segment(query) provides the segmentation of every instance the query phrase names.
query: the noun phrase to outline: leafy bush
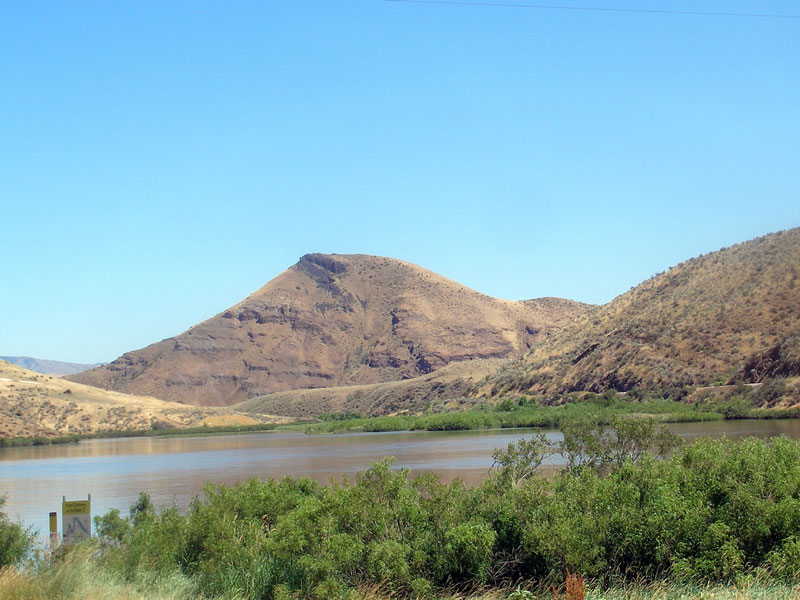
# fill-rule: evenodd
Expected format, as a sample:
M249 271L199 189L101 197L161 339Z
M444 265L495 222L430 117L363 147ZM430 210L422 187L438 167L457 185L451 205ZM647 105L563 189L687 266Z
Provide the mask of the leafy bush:
M668 579L675 581L731 581L750 575L796 582L800 579L800 443L779 437L772 440L701 440L659 460L653 454L662 450L659 427L654 423L624 421L611 428L589 426L599 452L593 463L546 478L530 471L542 454L543 437L536 436L494 452L499 468L479 486L470 490L460 480L446 485L430 474L411 479L407 470L394 468L390 458L376 463L351 481L325 488L307 479L254 480L231 487L209 486L184 516L173 508L155 513L145 495L138 500L129 522L113 511L97 519L99 534L107 539L101 550L105 565L131 582L144 573L188 576L205 595L244 598L347 598L355 588L380 589L396 597L433 597L441 587L463 588L521 580L562 581L566 570L605 582Z
M493 454L494 463L492 468L498 468L501 478L509 480L514 485L518 485L524 480L532 476L541 465L549 450L549 443L544 433L537 433L527 438L523 438L515 442L509 443L505 449L496 449Z
M663 456L681 444L681 439L662 425L660 426L652 419L629 418L617 417L612 420L611 427L605 427L598 419L589 417L567 421L562 424L563 440L558 449L566 460L568 469L577 470L583 467L588 467L603 471L613 468L620 468L627 460L637 462L646 454L651 454L657 457Z
M96 531L100 538L114 544L119 544L129 536L131 531L131 526L129 520L121 517L119 509L112 509L104 515L95 516L94 521Z
M22 560L27 554L31 550L34 538L32 532L23 527L23 525L10 521L5 513L0 511L0 567L16 564ZM5 505L6 500L6 496L0 496L0 509Z
M515 410L519 407L524 405L521 400L519 402L515 402L509 398L505 398L498 403L495 407L495 410L499 412L510 412Z
M323 413L318 416L319 420L324 421L340 421L358 419L363 419L364 417L362 413L356 412L342 412L340 413Z

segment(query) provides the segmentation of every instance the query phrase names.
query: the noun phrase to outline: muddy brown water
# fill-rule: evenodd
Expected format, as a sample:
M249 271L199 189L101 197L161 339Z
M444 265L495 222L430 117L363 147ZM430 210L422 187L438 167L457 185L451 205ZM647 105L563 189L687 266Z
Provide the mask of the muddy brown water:
M91 493L93 516L117 507L124 514L141 491L148 492L157 507L175 505L184 510L207 482L230 485L253 478L308 477L323 483L345 476L350 478L384 456L395 456L398 467L407 467L412 473L435 472L447 481L459 477L469 484L476 484L490 472L493 450L532 433L530 428L455 432L405 432L314 435L292 432L275 432L223 435L85 440L75 444L0 449L0 494L8 495L4 513L46 533L49 511L60 512L61 499L84 499ZM768 437L782 435L800 440L800 420L748 421L674 424L668 427L689 441L703 436ZM548 430L547 435L556 443L561 437L557 430ZM557 467L561 458L556 455L545 463Z

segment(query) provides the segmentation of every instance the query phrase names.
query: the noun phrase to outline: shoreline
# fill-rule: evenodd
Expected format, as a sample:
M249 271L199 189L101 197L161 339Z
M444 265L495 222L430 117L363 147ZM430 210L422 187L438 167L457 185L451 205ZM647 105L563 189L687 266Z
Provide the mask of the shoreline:
M497 429L524 429L559 428L562 421L585 417L595 418L602 424L609 424L614 417L627 416L634 418L652 418L661 423L712 422L732 420L784 420L800 418L800 409L766 409L754 408L731 415L725 413L726 406L720 405L717 410L699 410L689 405L669 405L670 401L630 402L618 400L608 406L601 406L593 402L568 403L556 406L517 407L511 410L475 409L416 415L399 415L323 420L313 423L230 425L162 429L101 431L82 434L65 434L56 436L0 437L0 448L68 444L90 439L103 439L197 435L204 436L243 433L259 433L275 431L302 431L307 434L364 433L412 431L471 431Z

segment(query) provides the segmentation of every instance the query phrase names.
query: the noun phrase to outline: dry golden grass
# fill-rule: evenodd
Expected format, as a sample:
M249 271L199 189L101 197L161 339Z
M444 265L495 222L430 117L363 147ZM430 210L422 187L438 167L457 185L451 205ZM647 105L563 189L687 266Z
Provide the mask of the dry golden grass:
M315 417L321 414L357 412L367 416L391 415L401 413L415 413L433 404L443 410L465 408L459 404L461 397L471 392L479 382L495 372L508 361L501 359L484 359L452 363L430 374L404 380L373 384L289 391L272 394L255 398L229 408L259 418L263 415L284 415L301 418Z
M261 423L269 423L284 424L289 423L293 420L286 418L281 419L273 415L265 415L263 419L257 419L245 414L237 414L213 414L202 419L197 425L212 427L220 427L240 425L255 425Z
M258 420L223 409L199 408L172 402L166 402L153 397L133 396L64 380L60 377L39 374L0 360L0 437L28 437L40 435L49 436L71 433L83 434L103 430L148 429L154 427L184 427L201 425L210 420L209 424L251 424L255 422L277 422L268 416Z
M747 401L758 408L767 409L794 409L800 407L800 377L789 377L779 380L774 380L766 385L780 384L780 392L767 393L763 383L748 383L741 389L741 383L734 385L699 386L686 396L686 402L693 403L708 401L727 401L736 400L743 390L747 393Z
M61 559L47 560L36 569L31 568L20 570L10 567L0 569L0 599L5 600L188 600L198 597L190 581L179 575L153 577L133 583L127 582L109 570L100 568L92 559L88 548L78 548Z
M685 585L665 583L624 587L609 590L589 589L585 595L586 600L798 600L800 596L800 585L753 581L739 584L718 585Z
M479 392L484 395L511 393L548 393L582 390L599 392L612 387L624 391L635 387L654 388L672 385L697 385L731 381L760 381L765 377L800 375L800 228L762 237L681 263L663 274L658 274L605 305L585 313L493 377Z
M216 597L202 594L190 579L177 573L169 575L139 574L136 581L130 583L107 569L100 567L89 557L86 549L79 549L60 560L45 562L36 570L7 568L0 570L0 597L4 600L142 600L193 600L200 598L212 600ZM530 592L519 589L440 593L434 596L435 600L707 600L797 600L800 596L800 585L753 581L732 585L684 585L672 583L641 584L605 589L585 585L580 575L574 577L563 586L546 591ZM352 592L348 597L352 600L399 600L405 598L376 586L366 586ZM225 598L241 597L233 593Z

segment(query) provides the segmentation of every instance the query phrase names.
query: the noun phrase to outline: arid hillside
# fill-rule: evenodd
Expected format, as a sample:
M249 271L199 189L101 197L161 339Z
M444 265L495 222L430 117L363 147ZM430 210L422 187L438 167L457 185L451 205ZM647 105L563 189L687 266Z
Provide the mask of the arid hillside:
M75 381L104 388L205 406L234 404L257 396L289 390L376 383L406 379L430 373L450 363L478 359L520 356L528 349L591 307L577 302L551 298L515 302L491 298L413 264L389 258L361 255L332 255L310 254L240 303L174 337L124 355L107 365L69 378Z
M598 392L611 388L622 390L720 382L758 382L768 377L800 375L800 227L759 238L687 261L655 276L607 304L587 312L516 361L510 363L481 387L480 394L528 393L539 394L583 390Z
M297 418L314 418L326 413L359 413L365 416L379 416L403 413L417 414L433 407L439 410L457 410L473 406L477 402L467 397L481 381L497 371L509 359L478 359L469 361L455 362L433 372L413 378L388 382L337 387L293 390L256 397L230 408L241 414L251 416L259 421L279 415Z
M0 360L0 437L16 437L49 436L71 433L83 434L103 430L149 429L154 427L171 428L199 425L205 422L211 425L256 423L270 419L257 420L216 409L191 407L150 397L133 396L66 381L58 377L40 374Z

